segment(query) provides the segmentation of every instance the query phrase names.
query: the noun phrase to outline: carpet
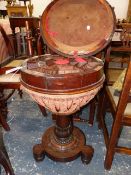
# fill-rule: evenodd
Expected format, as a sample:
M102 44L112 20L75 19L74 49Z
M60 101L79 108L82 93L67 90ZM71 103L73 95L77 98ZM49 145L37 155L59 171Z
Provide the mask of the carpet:
M81 159L79 158L71 162L63 163L53 161L47 157L45 157L44 161L38 163L34 160L32 152L32 148L34 144L40 143L43 132L49 127L53 125L53 122L51 118L51 114L49 111L47 117L43 117L36 103L26 94L23 95L23 99L20 99L19 95L16 92L8 102L9 113L8 116L8 122L10 126L11 130L10 132L4 132L4 140L9 157L15 173L15 175L131 175L131 156L116 154L113 163L112 167L110 171L106 171L104 168L104 159L106 151L105 145L104 143L102 131L98 129L97 122L94 122L93 127L89 127L87 123L81 123L76 122L73 124L78 127L85 133L88 145L92 145L94 149L94 155L92 161L87 165L82 164ZM131 148L131 142L130 138L131 130L127 127L125 127L122 133L122 137L119 141L123 144L128 144ZM85 107L82 112L82 117L88 118L88 109L89 108ZM2 175L6 173L2 170ZM109 129L110 127L110 121L109 122Z

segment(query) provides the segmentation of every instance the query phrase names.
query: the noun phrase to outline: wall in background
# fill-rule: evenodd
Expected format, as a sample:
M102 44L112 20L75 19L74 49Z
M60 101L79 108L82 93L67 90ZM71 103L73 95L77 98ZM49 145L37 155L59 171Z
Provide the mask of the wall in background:
M33 16L41 16L42 14L42 13L46 7L52 0L31 0L32 4L33 2L34 7Z
M127 14L128 4L129 0L107 0L111 5L111 6L115 8L116 17L120 19L126 18ZM32 0L32 2L34 6L34 10L33 15L36 16L42 15L42 13L47 5L53 0Z
M110 6L114 7L114 10L117 18L122 19L127 17L127 13L129 0L106 0L112 5Z

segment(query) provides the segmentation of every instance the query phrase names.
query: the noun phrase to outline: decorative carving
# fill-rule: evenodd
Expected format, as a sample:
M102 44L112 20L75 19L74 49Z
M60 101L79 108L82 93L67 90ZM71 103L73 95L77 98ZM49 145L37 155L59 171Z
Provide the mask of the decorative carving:
M99 90L102 87L103 81L102 84L94 89L87 91L83 93L75 94L67 94L63 95L57 94L58 95L46 94L42 94L28 89L23 86L20 87L26 91L26 92L30 94L30 95L36 102L42 106L43 106L49 110L53 113L58 114L64 114L69 115L73 113L74 113L80 109L80 107L84 106L85 105L97 94ZM104 82L104 79L103 80Z

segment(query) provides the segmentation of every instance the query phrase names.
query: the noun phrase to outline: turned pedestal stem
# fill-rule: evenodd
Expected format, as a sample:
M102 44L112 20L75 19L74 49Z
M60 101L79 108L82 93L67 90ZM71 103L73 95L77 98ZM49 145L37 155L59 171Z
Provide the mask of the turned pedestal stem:
M71 116L58 116L57 114L56 119L56 124L54 130L54 136L57 142L61 144L69 143L71 141L72 137L73 125Z

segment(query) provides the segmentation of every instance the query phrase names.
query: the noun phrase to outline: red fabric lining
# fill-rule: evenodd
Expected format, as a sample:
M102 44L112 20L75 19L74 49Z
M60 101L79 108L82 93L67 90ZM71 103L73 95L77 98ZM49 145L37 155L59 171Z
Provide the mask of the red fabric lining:
M78 51L74 51L74 57L77 62L81 63L88 62L83 58L78 56Z
M54 62L57 64L65 65L63 64L68 64L70 62L68 61L70 60L61 58L57 60Z

